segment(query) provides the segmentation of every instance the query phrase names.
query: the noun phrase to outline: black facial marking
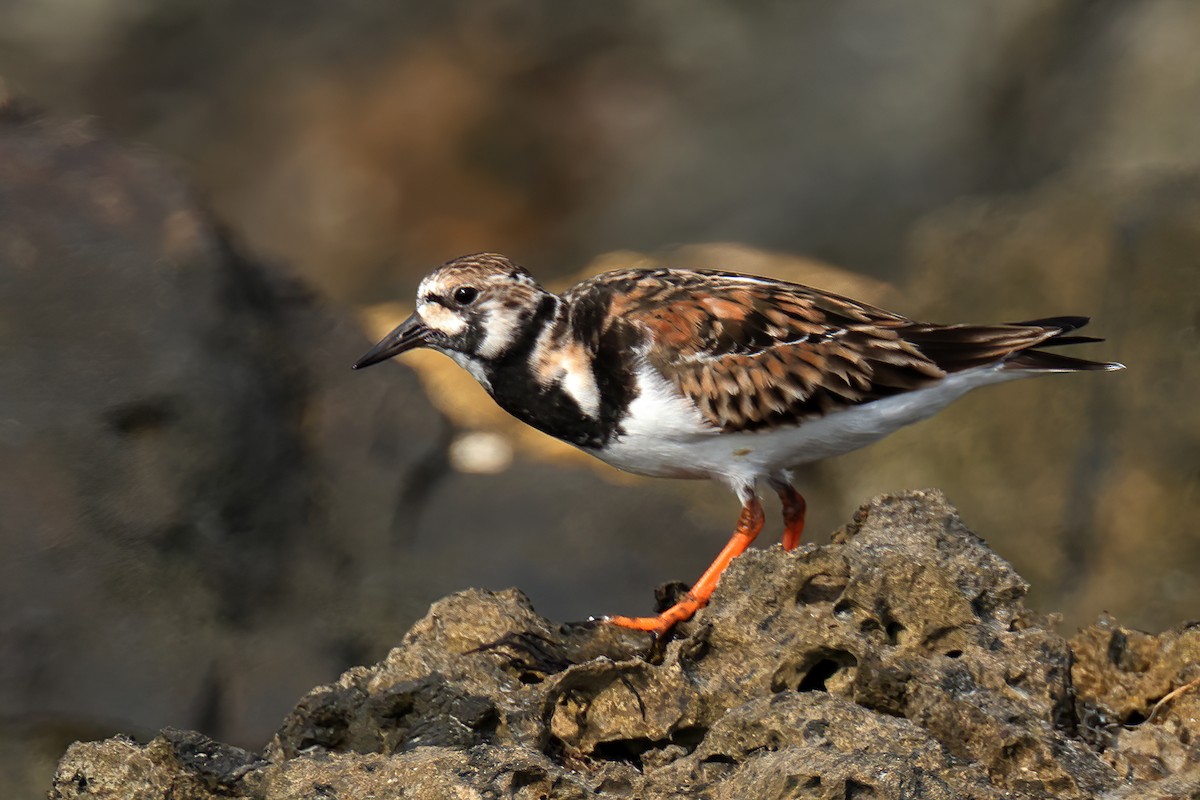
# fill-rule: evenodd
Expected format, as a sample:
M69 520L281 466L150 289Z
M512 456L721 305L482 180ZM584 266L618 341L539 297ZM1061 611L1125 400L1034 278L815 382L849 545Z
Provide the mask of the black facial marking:
M493 398L509 413L535 428L569 443L584 447L601 447L618 432L618 420L634 394L633 376L622 368L619 337L615 332L602 337L598 329L590 333L594 345L601 345L593 373L601 399L599 419L584 414L576 401L558 383L547 386L540 385L531 372L530 357L540 334L550 325L556 326L555 337L570 336L575 329L574 308L568 313L559 313L561 301L548 293L524 328L522 335L502 357L487 365Z
M619 420L637 395L634 372L627 366L632 362L627 356L641 344L642 334L631 325L620 321L612 325L600 336L593 365L593 371L599 395L602 399L600 406L600 428L605 434L597 446L603 445L620 432Z
M453 350L474 356L482 345L485 334L484 327L481 320L476 316L468 316L466 320L466 327L462 332L451 338Z

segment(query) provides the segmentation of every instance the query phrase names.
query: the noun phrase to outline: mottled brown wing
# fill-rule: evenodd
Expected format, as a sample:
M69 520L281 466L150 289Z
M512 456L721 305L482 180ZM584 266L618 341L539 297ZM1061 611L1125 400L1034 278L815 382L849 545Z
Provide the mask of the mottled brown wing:
M647 360L689 398L713 425L727 431L753 430L777 424L791 424L842 408L925 387L942 379L949 372L992 361L1056 335L1060 330L1020 326L943 326L918 323L882 309L800 285L726 273L677 270L630 271L606 274L574 289L572 301L606 319L610 334L620 332L628 345L639 331Z

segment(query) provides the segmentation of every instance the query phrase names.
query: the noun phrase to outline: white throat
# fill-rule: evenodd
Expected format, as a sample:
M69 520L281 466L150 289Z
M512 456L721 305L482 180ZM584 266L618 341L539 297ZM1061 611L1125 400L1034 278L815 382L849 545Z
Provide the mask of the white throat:
M438 351L450 357L474 378L490 393L492 390L491 383L484 365L483 361L475 357L453 350L437 347L433 347Z

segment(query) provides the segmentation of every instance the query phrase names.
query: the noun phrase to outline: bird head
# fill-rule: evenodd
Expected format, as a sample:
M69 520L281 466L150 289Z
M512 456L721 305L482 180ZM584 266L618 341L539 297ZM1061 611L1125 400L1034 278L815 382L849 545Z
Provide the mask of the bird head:
M355 369L367 367L421 346L445 352L478 376L478 366L500 359L516 342L549 294L522 268L502 255L483 253L458 258L444 264L425 277L419 285L415 312L381 340L353 365Z

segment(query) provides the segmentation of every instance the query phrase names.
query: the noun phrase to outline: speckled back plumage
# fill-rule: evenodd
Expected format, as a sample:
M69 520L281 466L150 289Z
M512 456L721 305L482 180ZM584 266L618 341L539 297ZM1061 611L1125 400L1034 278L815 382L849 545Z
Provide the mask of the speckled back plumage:
M922 324L880 308L798 284L716 271L658 269L609 272L578 285L564 295L582 338L597 344L606 333L626 348L646 342L644 357L714 426L725 431L743 431L793 424L843 408L930 386L952 372L995 361L1051 339L1086 321L1073 317L1065 328L1061 319L1010 325L975 326Z

